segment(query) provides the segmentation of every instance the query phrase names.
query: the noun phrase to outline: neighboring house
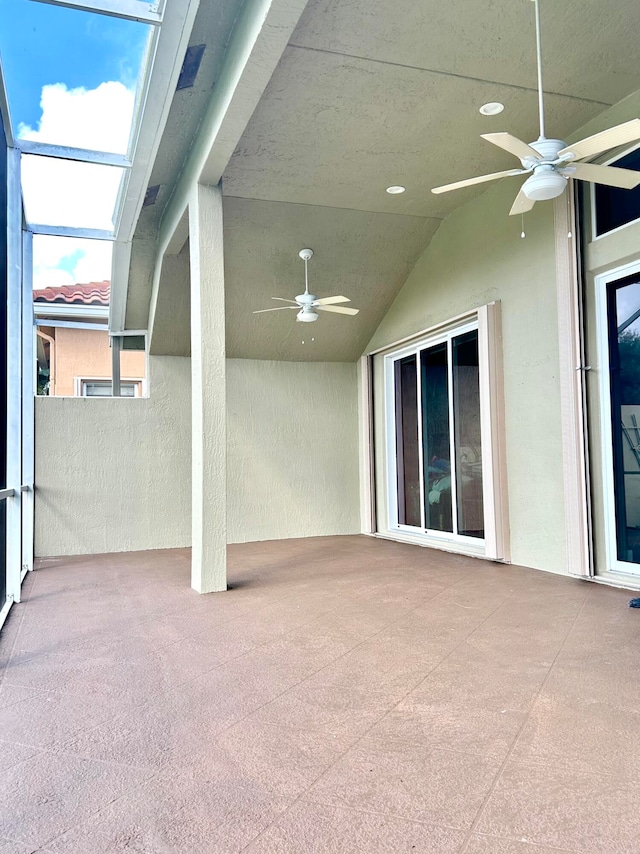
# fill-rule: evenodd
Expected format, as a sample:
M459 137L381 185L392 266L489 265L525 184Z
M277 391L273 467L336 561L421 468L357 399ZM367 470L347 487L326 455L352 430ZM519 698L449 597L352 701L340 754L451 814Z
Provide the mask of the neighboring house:
M109 281L34 289L34 309L37 327L38 392L54 396L111 396L112 354L107 325L109 309ZM121 396L142 397L145 387L145 352L122 350L120 354Z

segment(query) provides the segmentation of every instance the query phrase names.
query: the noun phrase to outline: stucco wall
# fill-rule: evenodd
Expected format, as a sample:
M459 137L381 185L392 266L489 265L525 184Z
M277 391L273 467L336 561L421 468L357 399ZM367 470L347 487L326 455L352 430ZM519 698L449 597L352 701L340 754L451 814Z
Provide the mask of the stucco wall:
M191 538L190 401L190 359L177 357L151 357L149 367L153 392L151 397L134 399L39 397L36 401L36 556L82 554L188 546Z
M519 186L517 180L505 180L447 218L422 256L371 341L368 350L376 349L494 300L500 300L502 311L505 396L506 445L512 562L557 572L566 572L557 329L553 203L539 203L525 218L526 239L520 239L521 218L507 216ZM381 439L384 427L378 386L376 414L377 459L382 460ZM378 490L379 514L385 517L384 496Z
M84 554L190 546L191 539L191 390L190 359L181 357L150 357L150 398L135 399L38 398L36 404L36 555ZM228 542L359 532L356 364L328 363L298 363L227 360L228 442Z
M228 536L230 542L351 533L359 533L358 442L356 365L352 363L302 363L246 360L227 360Z

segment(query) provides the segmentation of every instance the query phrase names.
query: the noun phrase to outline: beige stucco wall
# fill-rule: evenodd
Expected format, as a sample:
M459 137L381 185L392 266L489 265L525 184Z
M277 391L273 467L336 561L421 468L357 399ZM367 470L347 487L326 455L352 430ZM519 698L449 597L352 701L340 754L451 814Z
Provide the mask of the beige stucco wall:
M245 360L227 360L228 534L230 542L353 533L359 532L358 442L356 365L352 363L303 363Z
M184 357L150 357L150 398L135 399L37 398L36 408L36 554L40 556L181 547L191 543L191 362ZM328 363L298 363L227 360L228 451L228 537L230 542L359 532L356 364Z
M40 397L36 399L36 518L35 551L38 556L82 554L188 546L191 538L190 397L190 359L178 357L151 357L150 376L154 391L149 399Z
M55 332L55 364L54 381L50 394L58 396L74 396L74 378L111 378L111 353L108 332L62 327L56 327ZM141 351L122 350L120 355L121 379L143 379L145 375L145 354Z
M526 239L520 239L521 218L507 216L518 187L517 180L505 180L445 219L370 342L368 350L376 349L494 300L500 300L502 312L509 514L512 562L557 572L565 572L565 543L557 331L553 204L541 202L525 218ZM381 408L380 358L374 367L375 380L377 461L382 460L384 424ZM383 478L378 477L378 517L386 518Z

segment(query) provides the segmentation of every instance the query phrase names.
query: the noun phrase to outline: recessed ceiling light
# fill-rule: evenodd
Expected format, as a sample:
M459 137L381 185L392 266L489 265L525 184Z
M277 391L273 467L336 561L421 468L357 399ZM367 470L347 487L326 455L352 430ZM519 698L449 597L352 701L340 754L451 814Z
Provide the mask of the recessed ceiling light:
M488 116L496 115L500 113L504 110L504 105L499 102L490 102L483 105L479 108L479 112L483 115Z
M394 185L386 188L386 192L393 195L398 194L404 193L406 189L404 186L398 185Z

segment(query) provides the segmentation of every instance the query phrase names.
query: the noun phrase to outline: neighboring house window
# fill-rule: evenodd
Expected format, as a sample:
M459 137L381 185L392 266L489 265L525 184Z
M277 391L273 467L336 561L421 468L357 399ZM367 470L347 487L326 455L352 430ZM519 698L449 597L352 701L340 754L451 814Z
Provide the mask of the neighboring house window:
M611 187L604 185L592 185L594 213L594 236L600 236L627 224L640 219L640 187L630 190ZM636 149L617 160L607 165L634 170L640 170L640 149Z
M112 389L110 380L92 380L80 379L80 395L88 397L111 397ZM137 397L141 396L142 388L142 383L139 381L121 381L121 397Z

